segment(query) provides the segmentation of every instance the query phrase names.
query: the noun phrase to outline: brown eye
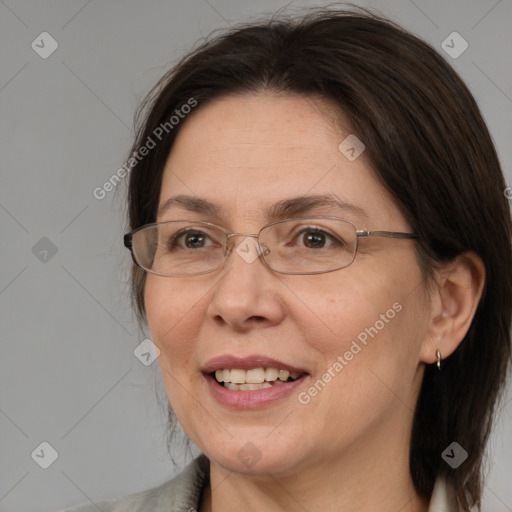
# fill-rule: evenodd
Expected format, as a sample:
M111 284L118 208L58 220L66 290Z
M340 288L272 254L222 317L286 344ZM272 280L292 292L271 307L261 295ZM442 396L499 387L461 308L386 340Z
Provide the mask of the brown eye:
M322 230L313 228L304 228L297 234L296 239L302 242L302 244L295 244L297 245L312 249L321 249L329 247L344 245L344 243L341 239Z
M310 248L314 248L323 247L326 241L325 233L315 232L310 232L303 238L304 242L304 245Z
M205 241L205 237L204 234L198 233L187 233L184 239L186 247L188 248L203 247Z
M177 249L200 249L219 246L220 244L215 241L215 235L213 236L200 230L194 229L185 229L169 236L167 241L166 246L169 251L173 251Z

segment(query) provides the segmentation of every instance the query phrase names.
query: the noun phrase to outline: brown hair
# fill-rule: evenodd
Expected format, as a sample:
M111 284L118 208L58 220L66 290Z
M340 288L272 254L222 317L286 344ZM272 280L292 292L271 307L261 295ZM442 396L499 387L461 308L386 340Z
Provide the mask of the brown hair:
M417 245L419 260L426 275L431 275L436 263L448 261L464 251L476 251L486 266L485 290L469 331L457 350L444 361L440 373L434 365L427 365L415 412L410 450L410 470L418 494L429 499L437 475L443 475L454 487L463 510L480 503L482 490L482 461L496 406L506 378L511 353L512 265L510 208L504 193L506 186L493 142L474 98L456 73L433 48L393 23L366 10L349 11L315 10L298 19L280 17L232 29L203 43L163 77L139 109L138 135L131 151L138 151L160 125L192 98L201 107L222 95L263 91L319 96L337 103L356 134L360 134L376 175L421 239ZM181 123L165 132L155 148L133 166L129 182L128 207L130 230L155 221L164 166ZM144 291L145 273L134 266L132 276L132 300L140 324L145 322ZM441 454L454 440L468 452L468 459L455 470L442 460Z

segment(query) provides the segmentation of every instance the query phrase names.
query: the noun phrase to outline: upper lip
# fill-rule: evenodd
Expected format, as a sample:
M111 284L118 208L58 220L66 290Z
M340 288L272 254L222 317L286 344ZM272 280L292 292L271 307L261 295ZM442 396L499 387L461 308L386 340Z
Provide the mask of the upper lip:
M201 370L206 373L211 373L219 369L238 369L249 370L255 368L269 368L269 367L288 370L292 373L308 373L305 369L288 364L278 360L261 355L254 355L246 357L237 357L230 355L222 355L209 360Z

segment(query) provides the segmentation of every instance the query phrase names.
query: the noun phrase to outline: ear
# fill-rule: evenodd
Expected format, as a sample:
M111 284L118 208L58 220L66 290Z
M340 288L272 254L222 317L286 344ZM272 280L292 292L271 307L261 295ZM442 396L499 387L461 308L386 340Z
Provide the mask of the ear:
M471 251L459 255L437 272L430 298L430 319L426 338L421 347L420 360L426 363L433 363L437 361L436 351L439 350L443 359L454 352L464 338L469 329L481 297L485 281L485 267L480 257L475 253Z

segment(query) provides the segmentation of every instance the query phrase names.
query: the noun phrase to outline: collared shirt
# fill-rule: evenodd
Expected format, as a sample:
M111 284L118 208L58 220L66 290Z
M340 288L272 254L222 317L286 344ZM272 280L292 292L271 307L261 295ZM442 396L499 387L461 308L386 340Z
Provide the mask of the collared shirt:
M92 503L83 505L64 512L98 512L98 508L103 512L198 512L202 492L209 479L209 459L202 454L187 465L184 470L171 480L159 486L149 490L125 496L112 500L103 501L96 504ZM437 477L429 506L428 512L459 512L453 489L447 485L443 478Z

